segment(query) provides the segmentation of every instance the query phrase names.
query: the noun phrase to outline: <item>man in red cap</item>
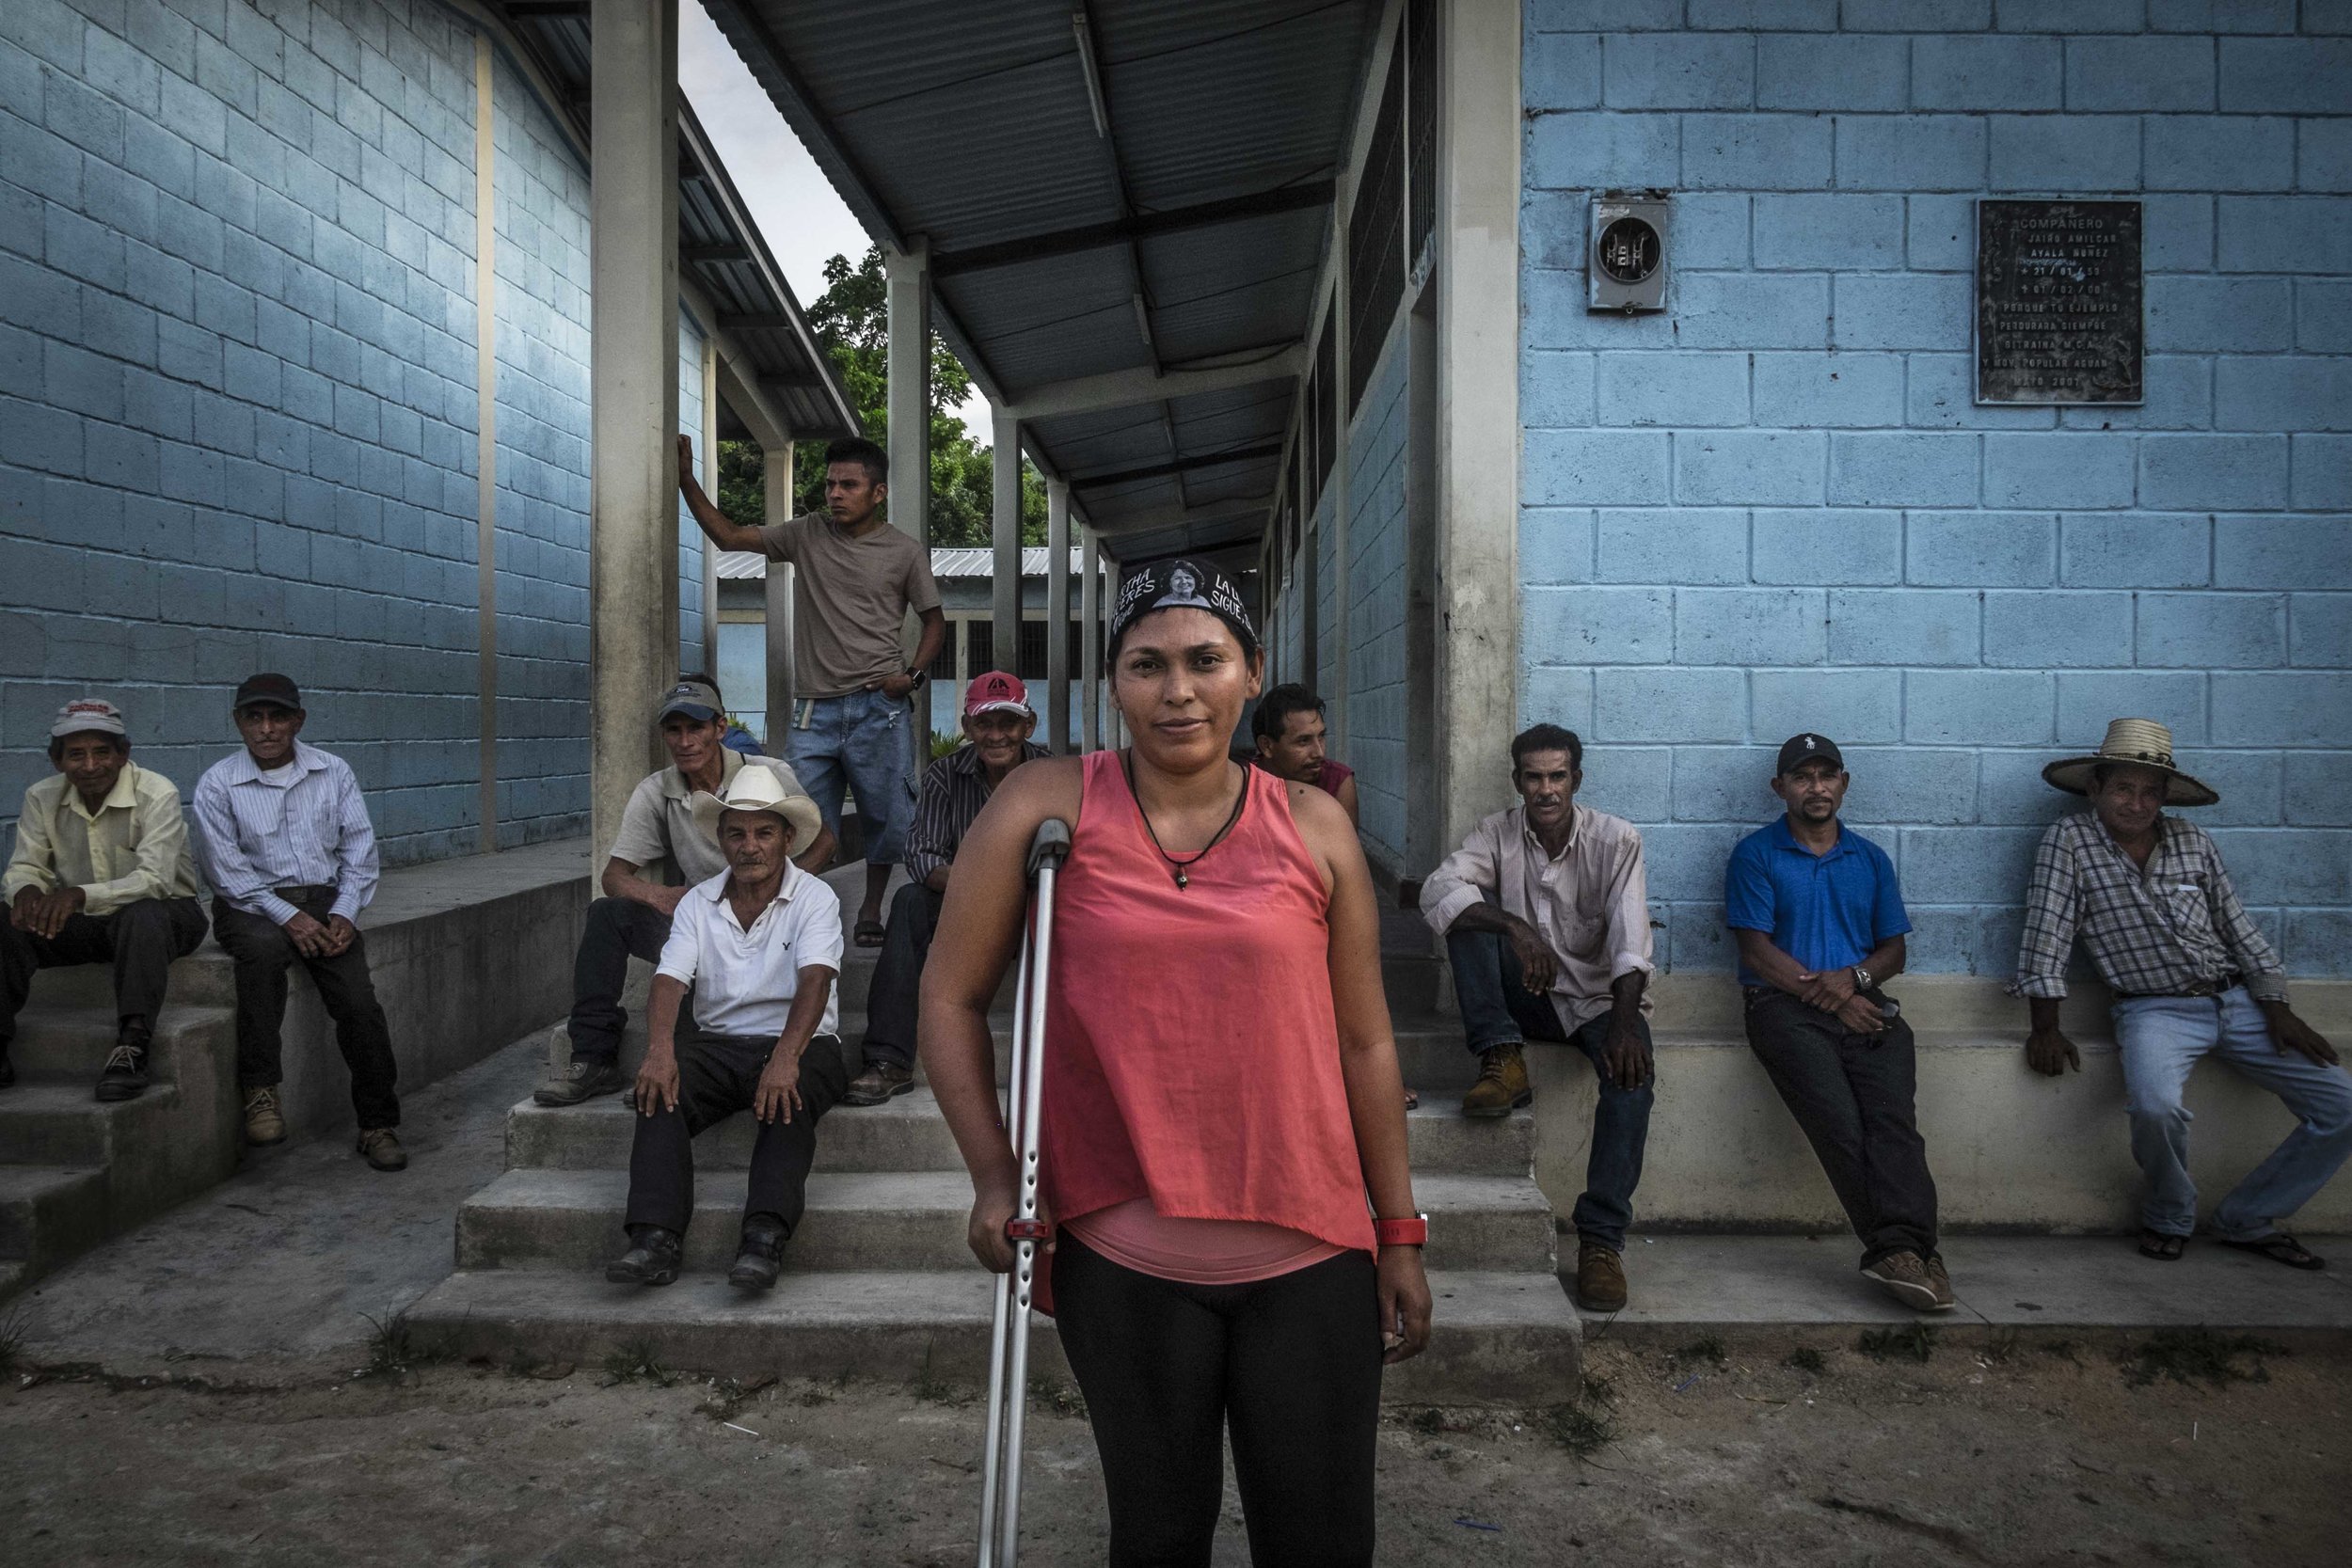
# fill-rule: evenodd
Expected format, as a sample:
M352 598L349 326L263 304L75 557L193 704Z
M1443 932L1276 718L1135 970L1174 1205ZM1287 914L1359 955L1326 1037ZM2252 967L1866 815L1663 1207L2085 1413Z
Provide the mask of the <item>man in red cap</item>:
M912 880L896 895L872 983L864 1051L865 1069L849 1086L845 1105L874 1106L913 1088L919 982L960 841L1003 779L1021 763L1048 754L1046 748L1030 741L1037 722L1023 682L1006 672L988 672L973 679L965 692L961 722L967 744L930 764L922 780L914 823L907 835L904 862Z

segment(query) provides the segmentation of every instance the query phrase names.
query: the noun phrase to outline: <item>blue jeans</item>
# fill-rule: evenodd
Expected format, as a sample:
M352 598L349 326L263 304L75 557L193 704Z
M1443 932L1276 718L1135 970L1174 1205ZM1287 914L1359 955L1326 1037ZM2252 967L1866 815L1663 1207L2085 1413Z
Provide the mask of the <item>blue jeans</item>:
M2145 1228L2185 1237L2195 1228L2197 1194L2186 1164L2189 1113L2183 1104L2183 1088L2200 1058L2216 1052L2239 1073L2279 1096L2300 1124L2224 1198L2212 1216L2212 1228L2224 1239L2248 1242L2267 1236L2321 1189L2352 1154L2352 1075L2342 1065L2325 1066L2274 1045L2262 1008L2242 986L2217 998L2145 997L2118 1000L2111 1013L2125 1079L2133 1153L2151 1184L2141 1218Z
M798 723L802 705L796 703L787 721L787 761L819 808L826 827L838 834L845 784L856 797L864 835L864 858L868 864L895 864L900 858L914 802L912 763L913 706L908 699L892 699L876 689L808 701L809 723Z
M1630 1089L1618 1087L1601 1063L1610 1020L1606 1013L1588 1022L1570 1034L1563 1027L1549 995L1529 992L1515 951L1498 932L1464 930L1456 926L1446 941L1470 1051L1478 1054L1497 1046L1530 1041L1573 1044L1594 1063L1600 1089L1588 1160L1587 1184L1570 1217L1581 1239L1621 1253L1631 1214L1630 1200L1640 1178L1654 1092L1651 1085ZM1647 1021L1637 1017L1636 1025L1645 1047L1651 1044Z

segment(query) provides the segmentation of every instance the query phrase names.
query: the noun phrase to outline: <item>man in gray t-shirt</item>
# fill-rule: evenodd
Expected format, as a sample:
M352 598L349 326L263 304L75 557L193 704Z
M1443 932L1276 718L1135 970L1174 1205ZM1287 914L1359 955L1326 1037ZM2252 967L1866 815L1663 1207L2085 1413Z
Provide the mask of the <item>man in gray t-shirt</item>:
M692 673L662 694L656 720L673 764L643 780L632 791L599 880L603 896L590 904L575 965L574 1007L567 1022L571 1060L533 1095L539 1105L570 1106L628 1086L617 1059L628 1015L621 1002L630 956L657 960L670 932L673 912L689 889L728 869L718 844L693 823L692 803L696 795L716 795L744 767L767 768L780 774L789 794L804 794L791 768L773 757L745 755L723 744L727 722L719 688L708 676ZM828 829L794 859L805 870L821 871L836 847Z
M837 833L845 785L855 792L863 831L867 882L856 923L856 944L879 947L883 938L882 897L913 816L915 724L909 694L923 682L945 640L946 621L925 546L883 520L888 462L881 446L862 438L834 442L827 451L826 511L755 528L735 524L708 499L696 481L690 437L679 436L681 494L705 535L722 548L759 553L795 565L794 617L795 701L788 715L771 717L771 731L783 722L788 761L820 808L827 830ZM902 657L901 626L910 610L920 618L920 641L911 663Z

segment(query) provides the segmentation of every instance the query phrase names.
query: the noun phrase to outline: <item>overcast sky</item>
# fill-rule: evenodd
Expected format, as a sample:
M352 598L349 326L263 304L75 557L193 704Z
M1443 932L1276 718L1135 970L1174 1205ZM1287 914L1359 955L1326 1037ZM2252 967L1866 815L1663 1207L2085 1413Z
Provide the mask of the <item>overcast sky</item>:
M689 0L679 8L679 81L789 286L804 307L823 293L822 264L834 254L859 258L871 242L739 57L698 3ZM992 429L986 401L976 393L961 411L977 442L988 445Z

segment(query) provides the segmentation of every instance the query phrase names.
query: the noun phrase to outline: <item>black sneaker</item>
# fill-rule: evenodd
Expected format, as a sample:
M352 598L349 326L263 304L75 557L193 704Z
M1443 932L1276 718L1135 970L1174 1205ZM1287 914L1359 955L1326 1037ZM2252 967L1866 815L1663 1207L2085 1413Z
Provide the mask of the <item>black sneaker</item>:
M619 1092L629 1085L615 1060L591 1058L574 1058L560 1074L553 1075L533 1093L533 1101L540 1106L557 1107L578 1105L590 1100Z
M151 1034L144 1024L125 1023L119 1032L118 1042L105 1061L94 1096L100 1101L123 1101L138 1097L150 1085L148 1063Z
M682 1251L682 1239L678 1234L656 1226L647 1225L631 1227L631 1244L628 1250L607 1265L607 1281L655 1286L672 1284L678 1275Z
M730 1286L751 1291L765 1291L773 1287L780 1275L781 1260L787 1236L771 1219L746 1223L742 1232L738 1257L727 1276Z

